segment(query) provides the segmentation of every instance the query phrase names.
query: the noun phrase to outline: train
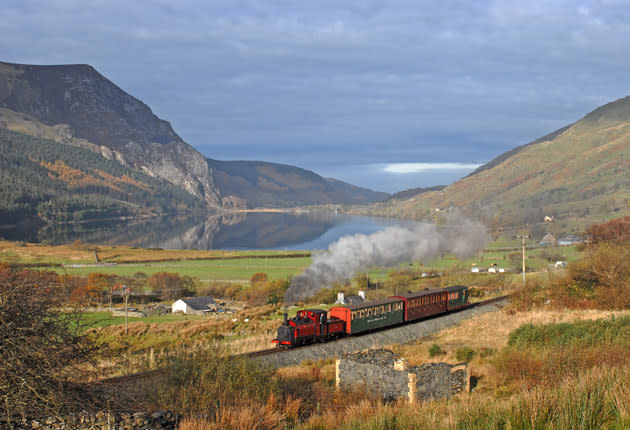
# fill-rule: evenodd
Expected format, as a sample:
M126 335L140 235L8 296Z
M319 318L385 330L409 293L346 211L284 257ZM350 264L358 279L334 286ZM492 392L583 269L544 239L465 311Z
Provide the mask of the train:
M316 342L325 342L342 337L355 335L371 331L383 329L460 309L468 304L469 295L468 287L459 285L438 289L428 289L350 305L334 306L327 311L323 309L303 309L298 311L294 317L290 319L284 313L284 321L277 331L277 337L271 342L284 347L294 347Z

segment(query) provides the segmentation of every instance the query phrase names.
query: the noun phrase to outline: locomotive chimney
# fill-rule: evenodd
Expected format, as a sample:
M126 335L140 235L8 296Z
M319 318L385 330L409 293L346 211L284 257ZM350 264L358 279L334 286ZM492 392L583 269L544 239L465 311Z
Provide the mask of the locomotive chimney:
M284 321L283 325L288 325L288 311L287 307L284 307L283 311L283 315Z

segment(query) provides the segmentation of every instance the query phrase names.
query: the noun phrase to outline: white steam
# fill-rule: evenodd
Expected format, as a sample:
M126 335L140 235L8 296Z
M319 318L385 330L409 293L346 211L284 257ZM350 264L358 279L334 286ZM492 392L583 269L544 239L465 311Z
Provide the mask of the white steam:
M333 282L352 278L355 274L373 267L390 267L406 261L427 260L446 253L453 253L459 258L470 256L484 247L487 241L487 232L485 226L478 222L460 219L455 223L448 223L445 227L426 223L419 223L411 227L393 226L369 235L359 234L351 236L344 236L329 246L328 250L314 255L312 265L302 274L294 278L285 295L285 303L292 303L315 294L319 289L330 286Z

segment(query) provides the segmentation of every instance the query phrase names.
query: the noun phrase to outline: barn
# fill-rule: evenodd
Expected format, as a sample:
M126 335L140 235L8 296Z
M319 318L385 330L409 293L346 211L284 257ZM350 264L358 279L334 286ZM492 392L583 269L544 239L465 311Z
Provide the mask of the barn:
M201 297L183 298L176 301L172 304L172 313L181 312L185 314L202 314L217 310L216 309L216 304L215 300L211 297L207 296L208 297Z

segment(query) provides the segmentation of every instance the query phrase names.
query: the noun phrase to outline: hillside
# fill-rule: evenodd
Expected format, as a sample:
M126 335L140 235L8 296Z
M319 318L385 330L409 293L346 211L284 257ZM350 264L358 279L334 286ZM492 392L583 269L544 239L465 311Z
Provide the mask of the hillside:
M408 217L419 218L429 217L438 208L456 207L480 217L490 224L497 226L512 226L543 222L544 216L552 216L566 225L572 222L587 224L611 216L617 216L630 210L630 97L626 97L596 109L577 122L539 139L501 155L466 177L450 185L441 191L425 193L374 207L373 213L398 213Z
M29 116L27 120L40 122L48 126L57 126L60 134L67 139L78 138L104 149L102 152L124 164L146 171L150 175L165 179L214 206L219 204L219 198L203 156L179 137L167 122L154 115L148 106L125 92L88 65L72 65L38 66L0 63L0 107ZM11 128L12 123L4 119L5 127Z
M287 207L299 205L367 203L384 199L388 195L333 181L329 181L314 173L296 167L260 162L224 162L209 160L181 139L167 122L157 117L146 104L128 94L88 65L65 65L43 66L13 64L0 62L0 128L39 138L49 139L74 148L82 148L128 168L168 182L186 191L211 208L240 209L246 207ZM75 189L74 193L83 193L83 189Z
M148 215L179 210L186 208L200 210L204 208L203 203L192 195L168 182L110 160L85 148L68 146L47 138L38 138L0 128L0 218L0 225L15 225L18 230L22 229L26 232L34 225L49 223L72 222L84 222L94 219L117 218L128 216Z
M388 193L380 193L347 184L338 180L325 179L311 171L293 166L274 163L254 161L221 161L208 159L208 164L212 169L217 186L226 194L235 196L246 201L249 207L289 207L314 204L344 203L353 204L364 204L382 200L387 197Z

